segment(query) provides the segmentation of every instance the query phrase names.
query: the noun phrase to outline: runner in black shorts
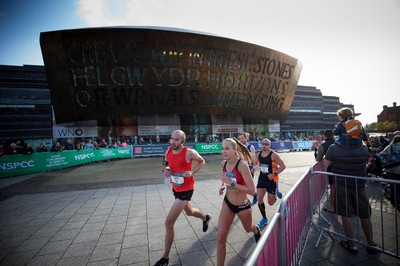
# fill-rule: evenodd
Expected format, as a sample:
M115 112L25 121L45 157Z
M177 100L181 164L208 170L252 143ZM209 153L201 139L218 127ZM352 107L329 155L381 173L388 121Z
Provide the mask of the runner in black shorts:
M258 156L256 156L255 165L260 168L260 173L257 184L258 204L259 209L263 218L259 221L258 226L263 227L268 224L268 220L266 216L266 211L264 202L263 202L266 192L268 192L268 204L272 206L276 201L276 195L278 174L282 172L286 167L284 163L276 152L270 149L270 139L265 138L261 141L262 147L262 151L258 153Z
M180 130L176 130L171 134L170 146L165 153L164 167L169 166L163 169L164 177L167 177L171 183L175 200L168 213L164 224L166 229L165 240L165 247L162 258L153 265L158 266L167 266L169 263L169 256L173 244L175 233L175 223L182 212L184 211L187 216L192 216L202 220L203 228L203 232L206 232L208 229L211 218L212 218L210 214L206 214L201 210L192 206L191 201L190 203L194 190L194 175L205 165L205 160L199 155L197 151L184 145L186 138L186 134Z

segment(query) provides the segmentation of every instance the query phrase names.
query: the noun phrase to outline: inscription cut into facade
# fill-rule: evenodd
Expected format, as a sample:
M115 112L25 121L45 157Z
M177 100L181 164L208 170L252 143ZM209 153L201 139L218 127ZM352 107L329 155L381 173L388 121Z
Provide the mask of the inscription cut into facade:
M64 122L79 120L135 115L180 113L219 114L243 115L253 117L273 118L279 120L286 119L294 96L301 69L301 63L296 59L282 53L263 47L230 39L188 32L140 28L97 28L49 32L41 33L41 46L57 121Z

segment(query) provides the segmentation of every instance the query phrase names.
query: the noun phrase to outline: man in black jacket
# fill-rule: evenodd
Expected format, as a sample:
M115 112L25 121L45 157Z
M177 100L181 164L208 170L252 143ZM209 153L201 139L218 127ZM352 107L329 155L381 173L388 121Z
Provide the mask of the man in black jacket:
M363 179L349 178L336 176L336 182L337 204L336 202L338 216L341 216L342 224L345 234L350 239L354 239L354 231L351 216L353 212L359 217L361 225L367 241L370 246L377 246L373 240L373 227L370 219L371 215L371 209L366 188L366 181ZM347 149L335 144L330 146L325 156L324 163L326 167L332 166L331 172L336 174L364 177L366 177L366 167L370 154L368 148L364 145L355 149ZM350 240L345 241L343 239L340 243L343 248L354 254L357 254L358 249L354 242ZM374 253L379 250L371 247L367 247L367 253Z

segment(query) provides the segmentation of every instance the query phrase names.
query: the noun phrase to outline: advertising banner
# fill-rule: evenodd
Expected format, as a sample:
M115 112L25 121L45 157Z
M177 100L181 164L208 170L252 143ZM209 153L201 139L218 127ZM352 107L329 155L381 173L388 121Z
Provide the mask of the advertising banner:
M199 154L212 153L220 153L222 149L222 143L198 143L200 144L196 144L195 148L196 150Z
M53 137L54 139L65 138L78 138L85 137L83 138L92 137L97 137L97 127L69 127L55 126L57 127L53 127Z
M154 144L150 145L134 145L133 148L133 156L135 157L154 156L163 156L167 150L170 145L168 144ZM186 144L185 142L185 146L187 146L190 148L195 149L195 145L193 144Z
M29 155L9 155L0 157L0 177L16 176L21 175L30 174L65 168L79 165L91 162L112 159L131 158L131 146L127 147L122 147L114 149L83 150L77 150L58 152L50 152L36 153Z
M133 148L133 155L136 156L160 156L164 155L167 149L170 145L166 144L162 145L134 145Z
M58 152L50 152L36 153L29 155L5 155L0 158L0 177L6 177L30 174L60 169L97 161L113 159L123 159L135 157L156 156L163 156L170 145L168 144L155 144L153 145L137 145L112 149L84 150L77 150ZM310 150L312 146L312 141L291 141L289 142L271 142L271 149L276 150ZM220 153L222 149L222 143L200 143L184 144L188 147L197 151L201 154ZM249 142L254 145L257 152L261 150L260 142Z
M270 148L277 151L278 150L292 150L294 149L293 144L294 143L290 142L279 141L277 142L271 142L271 146ZM248 142L251 144L255 146L256 151L262 151L261 142Z
M303 150L303 149L307 150L311 150L311 149L313 142L314 141L293 141L293 143L294 149L299 150Z

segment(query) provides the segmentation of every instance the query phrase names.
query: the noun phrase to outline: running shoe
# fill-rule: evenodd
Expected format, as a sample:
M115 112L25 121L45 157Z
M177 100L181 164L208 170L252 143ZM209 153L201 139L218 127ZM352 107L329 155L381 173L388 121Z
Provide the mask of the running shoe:
M256 227L258 231L259 232L254 235L256 243L258 242L261 237L261 232L259 226L256 226Z
M267 225L268 223L268 219L266 218L262 218L257 225L257 226L261 228Z
M208 230L210 219L211 221L212 217L210 214L207 214L206 217L206 221L203 221L203 232L206 232Z
M279 199L282 199L282 195L283 196L281 192L278 191L277 196Z
M155 262L157 263L153 265L155 266L168 266L169 262L169 259L166 259L162 257L159 261Z
M255 205L257 203L258 199L258 195L256 193L253 198L252 205Z

